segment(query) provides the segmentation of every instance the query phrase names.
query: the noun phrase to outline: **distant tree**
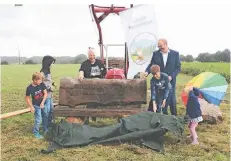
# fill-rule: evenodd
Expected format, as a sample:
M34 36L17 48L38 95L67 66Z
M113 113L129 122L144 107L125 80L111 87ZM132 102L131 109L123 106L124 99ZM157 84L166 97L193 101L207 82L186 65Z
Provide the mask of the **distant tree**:
M10 64L6 61L1 61L1 65L7 65Z
M221 51L218 51L212 55L213 57L214 62L220 62L221 61L222 53Z
M194 60L194 59L192 55L188 55L185 57L185 61L188 62L193 62Z
M180 55L180 59L183 63L185 60L185 56L184 55Z
M77 55L75 58L74 63L77 64L81 64L85 61L87 60L87 56L83 54L79 54L81 55Z
M207 53L200 53L196 59L197 61L202 62L211 62L213 60L211 56L211 54Z
M226 62L230 62L230 57L231 53L229 49L225 49L222 53L222 56L221 61Z
M213 54L207 53L203 53L199 54L197 58L196 59L197 61L204 62L230 62L230 55L231 53L229 49L225 49L224 51L217 51L217 52Z
M36 64L33 60L29 59L30 60L25 61L25 64Z

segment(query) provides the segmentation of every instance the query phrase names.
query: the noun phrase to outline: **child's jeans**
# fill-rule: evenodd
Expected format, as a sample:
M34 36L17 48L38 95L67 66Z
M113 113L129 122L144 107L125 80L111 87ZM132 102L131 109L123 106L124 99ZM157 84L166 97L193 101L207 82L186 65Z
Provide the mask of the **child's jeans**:
M48 129L48 114L49 116L48 110L47 110L45 105L44 104L44 108L41 109L41 107L37 105L33 105L35 109L34 116L35 117L34 124L33 132L34 134L39 133L39 130L41 122L42 122L42 124L44 132L46 132Z
M44 105L46 109L46 111L48 114L48 122L47 126L49 127L51 125L52 119L53 106L53 102L52 98L47 98Z

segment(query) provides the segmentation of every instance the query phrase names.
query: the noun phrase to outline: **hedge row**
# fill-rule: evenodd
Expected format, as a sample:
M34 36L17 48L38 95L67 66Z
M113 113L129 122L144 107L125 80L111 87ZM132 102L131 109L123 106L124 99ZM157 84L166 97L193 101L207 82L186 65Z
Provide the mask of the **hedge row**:
M203 72L209 71L207 70L209 69L204 70L202 69L190 68L186 68L182 67L181 72L182 73L186 74L187 75L195 76ZM227 82L230 83L230 72L226 72L222 71L222 68L221 71L218 73L223 76L224 76ZM211 72L213 72L212 70Z

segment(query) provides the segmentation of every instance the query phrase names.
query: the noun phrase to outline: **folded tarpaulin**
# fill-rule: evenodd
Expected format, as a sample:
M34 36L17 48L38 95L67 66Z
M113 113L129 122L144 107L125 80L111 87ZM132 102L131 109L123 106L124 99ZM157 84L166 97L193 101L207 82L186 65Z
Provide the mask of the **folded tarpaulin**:
M53 123L47 135L47 139L52 141L47 150L42 150L42 153L48 153L53 151L57 149L68 147L80 147L89 145L110 143L123 142L133 141L138 142L143 145L157 151L163 151L164 134L168 131L172 132L178 136L182 136L184 127L184 119L179 117L150 112L143 112L138 114L130 116L126 118L122 118L119 123L103 127L92 127L88 125L82 125L75 123L69 123L62 119L59 123Z

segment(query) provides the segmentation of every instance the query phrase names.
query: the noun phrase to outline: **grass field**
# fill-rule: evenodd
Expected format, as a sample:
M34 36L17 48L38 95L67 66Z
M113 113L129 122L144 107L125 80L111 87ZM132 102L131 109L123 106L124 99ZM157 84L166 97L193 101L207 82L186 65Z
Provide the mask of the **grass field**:
M179 143L176 144L176 138L175 138L169 134L165 137L165 155L150 150L133 145L123 144L116 146L103 146L99 145L95 146L89 146L81 148L62 149L48 155L44 155L40 153L40 149L46 149L48 144L45 140L38 140L34 138L32 134L33 122L33 115L30 113L18 116L1 121L1 156L3 161L18 160L27 160L62 161L71 160L88 161L92 160L97 161L109 160L112 161L116 160L125 161L149 161L153 160L160 161L164 160L168 161L170 160L177 161L181 160L192 161L199 160L204 161L208 160L221 161L230 160L230 145L229 147L230 133L229 129L230 121L230 108L228 103L229 101L229 95L226 96L226 105L224 102L220 107L223 113L224 121L222 124L216 125L212 125L204 123L198 127L199 140L201 144L197 146L190 145L190 141L184 137ZM7 65L5 66L1 66L2 76L1 82L2 84L2 98L1 107L2 113L13 111L26 108L24 98L26 86L31 82L31 76L33 72L40 70L40 65ZM52 71L54 80L59 84L60 77L67 76L76 77L78 72L79 65L54 65ZM177 78L177 98L178 102L177 107L180 115L184 115L185 111L179 96L184 84L193 77L180 74ZM116 119L99 119L96 123L92 122L90 124L101 125L108 125L116 122ZM55 93L54 99L57 100L58 96L58 88ZM185 135L189 133L188 129L186 127Z
M182 65L182 71L185 75L186 74L194 76L200 74L202 72L213 72L218 73L225 77L227 81L231 82L230 81L230 63L218 62L211 62L213 63L207 62L209 63L201 62L194 62L190 63L186 62L183 62Z

